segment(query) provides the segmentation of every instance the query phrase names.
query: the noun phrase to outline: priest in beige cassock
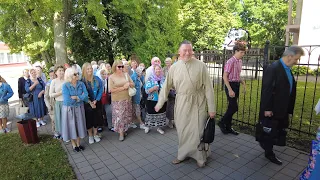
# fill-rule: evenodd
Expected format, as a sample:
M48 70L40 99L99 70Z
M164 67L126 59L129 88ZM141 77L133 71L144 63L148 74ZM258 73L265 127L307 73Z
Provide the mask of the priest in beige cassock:
M202 137L206 121L208 117L208 113L212 119L215 115L214 95L213 86L206 65L202 62L194 58L193 55L192 44L187 41L183 41L179 48L179 60L171 66L163 86L160 92L158 103L155 107L155 111L159 111L167 99L170 89L174 88L176 91L176 102L174 111L175 123L179 140L179 146L177 159L173 160L172 164L178 164L190 157L196 160L199 167L204 167L211 150L206 151L197 149Z

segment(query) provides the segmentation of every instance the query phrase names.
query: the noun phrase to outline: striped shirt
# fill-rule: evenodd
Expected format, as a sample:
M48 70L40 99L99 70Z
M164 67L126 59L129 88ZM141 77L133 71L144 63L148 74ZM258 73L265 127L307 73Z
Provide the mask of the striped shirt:
M242 68L242 60L240 59L236 59L233 55L233 57L229 59L226 63L224 68L224 72L228 72L229 73L228 78L229 82L240 82L240 76Z

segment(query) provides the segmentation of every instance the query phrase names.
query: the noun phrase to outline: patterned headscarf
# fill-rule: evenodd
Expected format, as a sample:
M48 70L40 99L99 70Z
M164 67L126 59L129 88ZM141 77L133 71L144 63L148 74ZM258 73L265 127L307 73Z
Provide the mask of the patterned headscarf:
M154 81L160 81L164 79L164 76L163 71L160 65L156 64L155 63L154 68L152 74L150 77L151 80ZM162 70L161 71L159 76L156 75L155 70L156 67L158 67Z
M140 75L141 77L142 73L143 69L144 71L144 67L140 66L138 66L136 70L135 70L139 77Z

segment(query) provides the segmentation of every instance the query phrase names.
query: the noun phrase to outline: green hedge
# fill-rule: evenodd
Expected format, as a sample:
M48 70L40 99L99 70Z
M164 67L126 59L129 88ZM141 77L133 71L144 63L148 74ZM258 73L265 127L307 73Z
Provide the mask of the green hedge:
M293 74L296 75L306 75L308 73L309 75L313 75L314 76L319 75L320 71L320 68L316 69L313 70L306 66L293 66L291 69Z

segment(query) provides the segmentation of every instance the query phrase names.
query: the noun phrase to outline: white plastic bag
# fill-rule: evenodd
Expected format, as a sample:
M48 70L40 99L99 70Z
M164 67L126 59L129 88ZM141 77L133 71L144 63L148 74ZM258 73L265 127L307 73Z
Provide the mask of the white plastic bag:
M319 99L317 104L316 105L314 109L315 110L317 115L320 113L320 99Z

